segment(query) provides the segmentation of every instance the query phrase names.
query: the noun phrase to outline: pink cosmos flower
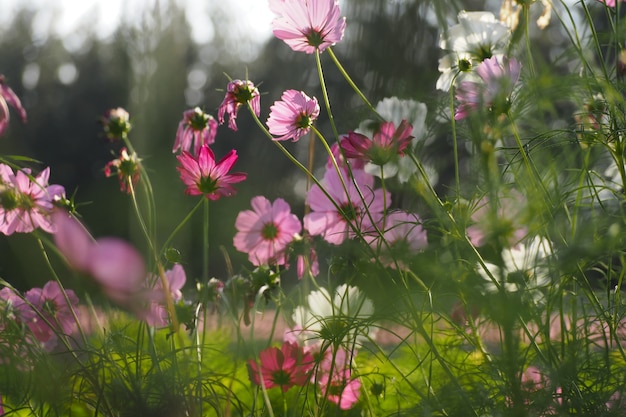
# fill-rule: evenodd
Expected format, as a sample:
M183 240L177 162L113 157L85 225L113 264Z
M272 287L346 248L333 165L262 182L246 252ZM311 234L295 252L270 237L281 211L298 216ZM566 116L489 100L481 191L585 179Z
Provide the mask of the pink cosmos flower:
M21 312L22 321L30 328L37 340L41 342L46 350L51 350L57 345L57 334L62 333L66 335L70 335L76 330L76 324L72 310L73 306L78 306L79 300L73 290L65 290L70 304L67 303L60 285L55 281L49 281L41 288L32 288L23 295L30 305L26 303L21 303L18 308Z
M280 141L291 139L295 142L301 137L309 132L312 125L319 115L320 109L317 99L308 97L304 92L293 90L287 90L282 95L280 101L276 101L270 108L270 112L267 124L269 131L273 136L279 136L274 139Z
M455 120L460 120L466 117L472 112L482 107L498 115L506 113L510 106L510 97L519 79L521 70L521 64L514 58L508 59L504 59L501 64L495 56L484 60L476 67L476 71L483 83L469 81L465 81L460 84L457 90L456 97L459 102L455 115Z
M314 364L314 357L309 353L305 353L302 347L295 343L289 342L284 342L281 348L273 347L267 348L259 354L259 361L251 359L248 363L249 379L256 385L263 385L267 390L278 385L284 393L294 386L305 386L309 380L311 371Z
M202 111L198 106L193 109L189 109L183 113L183 118L179 123L172 151L174 153L180 150L190 152L193 146L193 154L197 155L201 146L214 144L218 126L217 121L210 115Z
M353 179L349 178L345 170L340 169L347 191L347 195L336 169L328 169L324 175L323 184L333 201L328 198L317 185L313 185L307 194L306 201L312 211L304 217L304 228L313 236L320 235L329 243L339 245L347 238L353 238L358 234L354 229L365 231L371 228L370 216L375 222L381 217L384 210L391 202L390 193L379 189L374 190L374 177L361 170L352 170ZM359 190L363 197L359 195ZM334 201L339 208L335 206Z
M162 281L159 276L152 276L148 281L154 283L150 292L150 308L144 319L151 326L162 327L169 325L169 318L168 311L166 307L166 296L164 292ZM172 301L176 303L182 300L183 296L181 291L186 281L186 275L184 269L180 264L175 264L172 269L165 272L165 277L167 281L167 291L169 291Z
M277 16L272 23L274 36L283 41L295 51L299 51L311 54L317 50L322 51L340 41L343 37L346 25L345 18L340 16L340 9L337 0L269 0L270 8Z
M104 168L104 173L107 178L116 175L119 182L121 191L130 194L140 178L140 166L141 160L134 151L130 155L125 147L120 150L120 156L117 158L107 163Z
M236 219L235 226L238 231L234 237L233 241L235 248L241 252L247 253L249 261L256 266L270 263L283 266L286 262L285 250L302 228L300 220L292 213L289 205L285 200L278 198L272 203L263 196L256 196L251 200L252 210L246 210L239 213Z
M249 103L254 113L258 117L260 114L260 94L258 90L251 81L245 81L237 79L228 83L226 94L218 110L218 119L220 124L223 124L225 120L224 116L228 113L229 121L229 128L234 131L238 131L236 123L237 113L241 105Z
M54 233L54 229L49 216L54 206L55 201L64 197L65 191L61 185L48 185L50 169L46 168L35 177L31 175L30 169L25 168L14 173L11 167L0 163L0 233L7 235L15 233L29 233L38 228L50 233Z
M194 196L202 195L211 200L217 200L221 197L233 196L236 192L232 184L238 183L246 179L247 174L238 172L232 173L228 173L238 158L235 150L233 149L218 162L216 164L214 152L206 145L200 148L196 158L188 152L184 151L177 158L180 164L177 168L180 174L181 179L187 187L185 194Z
M598 1L601 3L607 4L606 5L606 6L611 7L616 7L616 0L596 0ZM625 2L626 2L626 0L622 0Z
M5 77L0 73L0 135L2 135L6 129L10 120L9 105L13 107L18 113L23 123L26 123L27 119L27 114L18 97L10 87L5 84Z
M383 234L382 238L386 244L382 242L378 234L366 235L366 239L370 245L380 251L378 258L383 264L393 269L397 266L401 268L407 268L405 261L411 259L417 253L426 247L428 244L426 231L422 227L422 221L418 215L401 211L393 211L385 217L384 222L379 227Z
M346 158L351 158L360 159L381 166L385 165L397 155L404 156L404 152L411 142L414 137L411 135L412 127L406 120L402 120L397 129L393 122L383 122L380 127L373 135L372 140L362 134L354 132L350 132L342 140L341 144Z
M144 298L145 265L141 254L127 242L116 238L102 238L95 240L75 217L62 210L55 210L52 215L52 220L56 229L54 240L57 247L72 268L89 275L98 283L105 294L113 301L132 310L136 310L140 303L136 302Z
M317 253L313 247L308 247L308 257L304 254L299 254L297 257L296 266L298 279L302 279L307 273L314 277L320 274L319 263Z
M327 400L337 404L341 410L347 410L353 407L360 397L361 381L357 378L352 378L351 373L350 360L350 355L343 349L339 347L334 355L331 349L325 350L318 369L312 380L317 383L320 389L321 394L326 396Z
M365 160L359 158L355 159L347 158L342 155L340 147L338 142L335 142L331 147L331 151L332 155L336 162L339 167L346 168L346 163L348 163L352 169L358 169L363 170L365 166ZM327 160L326 167L328 169L334 169L334 165L330 155ZM340 142L343 144L347 136L348 135L342 135L340 138Z

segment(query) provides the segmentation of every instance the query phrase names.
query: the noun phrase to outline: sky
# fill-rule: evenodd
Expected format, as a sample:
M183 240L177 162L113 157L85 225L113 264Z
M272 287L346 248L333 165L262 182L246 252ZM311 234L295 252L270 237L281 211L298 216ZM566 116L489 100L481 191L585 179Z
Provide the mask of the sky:
M0 25L7 24L19 9L25 5L39 12L33 24L36 35L39 30L42 36L50 31L64 37L69 36L82 26L85 21L90 22L95 18L98 35L104 38L112 34L123 17L131 17L135 15L140 15L139 11L155 4L157 0L29 0L0 0L2 12L0 16ZM237 21L245 27L251 38L263 41L271 35L270 24L273 17L265 0L174 0L180 5L184 6L187 11L187 19L192 27L192 35L195 41L202 43L210 41L213 29L208 14L208 6L227 2L229 8L237 11L238 16Z

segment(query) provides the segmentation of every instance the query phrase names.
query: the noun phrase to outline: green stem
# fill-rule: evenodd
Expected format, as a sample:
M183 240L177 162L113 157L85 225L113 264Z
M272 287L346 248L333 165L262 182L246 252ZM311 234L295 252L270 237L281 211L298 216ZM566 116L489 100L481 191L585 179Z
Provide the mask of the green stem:
M209 278L209 214L209 199L203 198L204 203L203 206L203 270L202 268L203 274L202 278L204 284L207 285Z
M333 133L336 141L339 142L339 135L335 124L333 115L331 109L330 103L327 90L322 68L319 49L318 51L317 48L315 54L317 70L319 77L320 81L320 85L322 92L324 102L327 112Z

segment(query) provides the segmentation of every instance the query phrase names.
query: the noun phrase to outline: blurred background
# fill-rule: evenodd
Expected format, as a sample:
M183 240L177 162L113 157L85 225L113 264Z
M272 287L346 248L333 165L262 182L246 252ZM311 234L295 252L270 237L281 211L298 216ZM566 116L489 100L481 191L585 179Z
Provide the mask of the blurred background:
M158 235L162 242L198 201L186 195L176 172L176 158L170 153L182 112L197 105L215 117L229 77L253 80L261 91L261 121L267 120L269 108L285 89L295 88L321 98L314 56L294 52L270 34L272 15L265 0L86 0L40 1L0 0L0 72L22 101L28 113L28 124L21 124L14 113L8 130L0 141L0 155L27 155L41 162L35 169L51 166L51 183L64 185L68 196L74 195L84 221L94 236L121 236L144 248L128 196L120 192L116 178L104 178L103 166L114 157L97 121L107 109L122 106L130 112L133 126L130 138L151 175L158 211ZM432 120L439 102L448 97L435 89L440 51L437 42L444 22L455 23L458 10L489 10L498 15L501 0L450 1L432 0L341 0L342 13L348 18L345 39L334 48L342 63L373 104L389 96L426 102ZM211 275L221 279L228 278L226 252L237 270L248 262L245 254L237 253L232 244L235 217L240 210L249 208L250 197L263 194L271 200L279 196L288 200L297 214L303 215L302 176L256 126L244 111L238 119L239 132L231 132L226 125L220 126L214 148L218 159L234 147L241 157L233 170L248 172L249 180L237 185L238 195L211 203L210 216ZM23 290L51 279L33 236L16 234L8 237L0 235L0 276ZM339 132L355 129L368 112L324 53L322 60ZM174 241L188 274L188 282L199 278L201 267L201 216L197 214ZM432 132L437 138L428 153L443 185L451 170L451 141L446 132ZM532 35L556 48L566 40L558 23ZM308 140L285 145L304 162L308 149ZM332 135L323 111L318 126L330 139ZM549 61L551 49L537 47L537 53ZM320 145L317 167L323 165Z

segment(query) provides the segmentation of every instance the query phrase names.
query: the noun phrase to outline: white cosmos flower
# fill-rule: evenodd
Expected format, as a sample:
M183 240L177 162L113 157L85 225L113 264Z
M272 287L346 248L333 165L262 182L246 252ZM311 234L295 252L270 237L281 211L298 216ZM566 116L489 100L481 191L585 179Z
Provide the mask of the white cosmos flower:
M301 329L301 337L307 345L318 343L323 340L334 342L339 341L347 347L351 347L374 337L375 329L363 323L368 323L375 310L373 304L357 287L344 284L336 288L332 295L324 288L310 293L307 297L307 306L299 306L294 310L292 318L297 329ZM339 335L342 340L336 340Z

